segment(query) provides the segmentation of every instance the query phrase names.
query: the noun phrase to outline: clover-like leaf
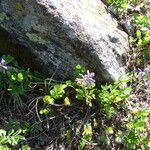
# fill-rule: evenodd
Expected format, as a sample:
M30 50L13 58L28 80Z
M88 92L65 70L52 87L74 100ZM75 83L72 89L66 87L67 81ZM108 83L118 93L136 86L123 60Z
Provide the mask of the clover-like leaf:
M43 97L44 104L45 103L50 104L54 104L54 100L51 96L47 95Z

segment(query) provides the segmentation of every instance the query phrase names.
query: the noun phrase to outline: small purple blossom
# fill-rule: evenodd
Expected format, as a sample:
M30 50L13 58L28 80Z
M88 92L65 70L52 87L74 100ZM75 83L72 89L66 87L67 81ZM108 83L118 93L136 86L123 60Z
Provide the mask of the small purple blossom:
M87 72L87 74L83 75L81 73L81 78L78 78L76 79L77 83L81 84L80 85L85 87L93 84L95 81L93 78L95 75L95 73L93 72L90 73L88 69Z
M2 58L0 62L0 67L4 69L8 69L7 64L9 63Z

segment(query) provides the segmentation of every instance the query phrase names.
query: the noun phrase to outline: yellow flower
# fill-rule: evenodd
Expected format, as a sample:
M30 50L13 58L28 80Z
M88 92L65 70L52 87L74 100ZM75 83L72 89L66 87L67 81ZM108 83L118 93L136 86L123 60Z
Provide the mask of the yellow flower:
M67 96L64 100L64 101L63 105L66 106L70 105L71 103L70 104L70 100Z

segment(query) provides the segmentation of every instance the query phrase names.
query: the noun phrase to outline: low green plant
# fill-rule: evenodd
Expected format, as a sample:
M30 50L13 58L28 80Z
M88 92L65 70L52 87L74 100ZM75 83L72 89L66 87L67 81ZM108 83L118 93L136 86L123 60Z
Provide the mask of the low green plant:
M127 149L140 149L145 150L150 147L149 138L149 134L148 134L150 127L148 124L149 118L149 109L140 109L139 107L137 111L134 107L132 111L127 110L126 100L129 96L132 89L131 87L126 85L126 83L131 82L132 79L121 80L113 83L99 86L96 85L96 82L93 78L95 77L95 73L88 70L87 71L81 66L77 64L76 69L77 78L72 81L60 82L56 82L51 79L41 82L43 83L42 90L43 92L40 100L43 102L42 109L40 108L39 114L44 115L48 115L54 111L55 111L53 106L57 106L62 107L59 111L66 107L68 109L72 109L75 105L80 108L84 116L82 119L81 123L76 123L71 121L68 132L66 132L67 138L68 143L72 143L72 138L76 137L78 141L77 147L82 150L82 149L95 148L97 143L94 136L98 134L97 129L98 131L100 124L102 132L100 141L107 145L115 144L114 139L121 144ZM5 55L2 59L0 63L0 72L1 88L4 88L8 90L13 94L21 94L25 92L30 86L31 81L32 77L28 69L27 71L18 68L17 64L12 57L8 56L8 59ZM19 147L21 141L25 140L24 136L20 135L23 133L30 132L43 132L42 122L37 122L32 124L27 122L20 123L19 120L10 118L7 127L12 132L6 132L4 129L0 130L0 149L4 150L8 150L12 147ZM148 31L145 35L141 30L137 30L136 34L137 38L135 40L136 43L140 43L139 40L145 40L145 36L149 35ZM123 118L125 121L120 120L120 125L115 122L111 125L109 124L113 121L116 121L117 115L122 111L128 115ZM25 150L29 150L28 145L24 145L19 149ZM69 91L73 91L73 94ZM81 108L82 106L85 108Z
M8 131L9 130L13 130L18 131L16 130L21 130L23 134L31 132L33 133L37 133L43 131L42 124L43 123L39 122L31 123L27 121L22 121L21 123L19 119L9 117L9 119L6 127Z
M107 0L108 3L113 6L119 9L120 10L124 11L124 9L125 11L128 5L128 1L126 0Z
M130 42L136 46L136 51L135 51L138 56L137 59L137 64L141 64L143 61L148 60L149 60L150 56L150 51L149 47L150 39L150 30L143 31L141 30L137 30L136 33L135 38L131 37L130 38Z
M51 105L55 105L53 104L58 102L58 100L59 100L63 97L65 93L65 89L67 86L67 84L63 83L65 84L55 84L51 90L49 91L49 95L45 95L43 98L43 102L48 105L44 108L42 109L41 109L39 113L41 114L45 114L45 115L51 112Z
M150 148L150 143L149 138L150 140L149 130L150 132L149 117L150 110L149 108L139 109L141 108L134 110L133 108L132 113L127 120L128 120L126 125L127 126L123 128L127 130L121 131L119 131L119 134L117 136L117 140L125 144L128 149L140 149L145 150Z
M84 125L83 130L81 138L79 142L79 147L80 149L84 149L86 147L90 146L94 147L92 139L92 135L93 135L91 123L87 123L85 124Z
M0 129L0 149L3 150L11 150L12 145L13 147L17 146L20 142L25 140L25 137L21 135L22 130L21 132L21 130L17 130L17 131L12 130L8 132L3 129ZM24 149L23 149L21 150L26 150ZM29 150L29 146L28 149ZM27 146L26 147L27 149Z
M150 16L142 15L135 15L134 14L133 19L138 27L142 28L144 30L148 30L150 27Z
M51 112L51 105L62 106L62 107L67 106L71 106L73 101L72 99L70 100L66 89L69 87L73 89L75 91L75 95L73 96L80 102L84 102L82 103L86 104L86 108L87 108L85 113L87 113L90 108L94 107L94 103L96 100L98 105L99 103L99 109L102 106L103 111L107 119L109 119L115 114L117 114L118 109L124 107L125 110L125 101L128 97L132 89L130 86L122 86L124 85L131 80L130 78L125 80L116 82L112 84L101 85L101 88L99 89L96 87L95 80L92 78L96 75L92 72L87 71L87 72L83 71L82 67L78 65L76 69L79 74L75 81L68 81L64 83L54 84L49 91L49 95L47 95L43 96L43 101L46 107L41 110L40 109L40 114L46 114L46 115ZM80 137L79 145L80 149L82 149L87 146L94 146L93 135L93 128L92 124L94 119L96 120L96 118L90 120L86 120L87 115L83 120L83 129L82 134L80 130L78 134ZM114 132L112 127L107 127L105 131L106 135L113 134ZM62 104L57 105L61 100Z
M29 71L21 70L17 71L17 72L13 70L12 70L7 73L7 74L9 78L10 79L8 84L9 84L8 90L13 94L23 94L24 92L28 87L30 82L29 81L29 77L30 79L29 75Z
M100 92L98 96L99 96L100 103L102 104L104 111L105 112L107 117L109 118L115 114L116 113L115 108L116 107L120 107L119 105L123 104L119 102L121 102L128 98L129 95L132 89L130 88L132 87L129 87L119 88L121 82L115 82L117 83L107 85L107 83L104 87L102 84Z
M142 33L139 29L138 31L137 29L136 34L137 40L136 38L137 43L137 47L142 47L146 45L150 42L150 30L148 30Z
M84 75L80 74L81 77L76 79L76 83L75 87L76 91L76 97L78 100L82 100L86 102L87 105L91 107L92 105L92 100L96 99L95 98L95 90L96 92L95 84L95 80L92 78L96 75L93 72L89 73L91 72L87 71L87 74Z
M145 64L144 63L144 62L150 59L150 50L149 46L150 40L150 15L146 13L143 9L144 8L143 6L149 5L149 1L145 0L129 0L131 1L123 0L107 0L107 1L110 7L111 5L113 10L117 15L119 19L120 18L124 19L125 18L123 17L128 18L129 15L131 19L132 18L131 24L133 25L133 30L137 31L134 34L130 39L131 46L135 48L133 50L136 55L136 59L135 60L137 65ZM129 28L131 27L132 29L132 26L129 26ZM130 19L129 20L130 22Z
M60 99L63 99L63 106L70 105L71 103L70 99L69 99L67 94L65 90L68 86L69 87L73 88L76 92L76 97L78 100L82 100L85 101L88 106L92 106L92 104L91 100L96 98L95 97L94 91L95 92L94 86L95 88L95 80L91 78L94 77L95 74L88 71L87 70L87 74L84 75L79 73L84 72L83 70L84 70L79 64L76 68L76 69L79 74L79 78L75 78L77 79L73 82L69 81L67 81L64 83L55 84L49 92L49 95L45 95L43 98L43 102L48 105L47 106L49 107L40 110L40 114L47 114L51 112L51 109L49 105L53 105L58 102L59 102Z
M148 2L148 0L130 0L129 2L133 4L135 6L139 5L140 4L144 4Z
M19 69L18 65L16 61L14 61L14 58L8 55L8 56L3 55L1 59L0 66L0 87L4 88L11 92L13 94L23 94L28 87L29 87L31 76L29 73L29 70L26 71L26 70Z
M130 37L130 41L131 43L135 48L136 49L135 52L137 54L137 58L136 60L138 61L136 61L138 65L143 64L144 61L145 63L145 61L150 59L150 50L149 46L150 40L150 16L148 15L143 14L140 10L138 13L134 14L133 12L132 17L134 23L135 29L136 31L134 37ZM146 1L145 3L147 3Z

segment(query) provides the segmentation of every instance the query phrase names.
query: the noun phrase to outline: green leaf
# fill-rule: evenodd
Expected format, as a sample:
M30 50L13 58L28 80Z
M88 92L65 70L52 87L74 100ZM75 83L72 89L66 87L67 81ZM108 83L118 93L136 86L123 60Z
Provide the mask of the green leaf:
M24 92L24 90L22 86L20 85L16 86L18 85L10 85L12 86L8 88L8 92L9 91L13 94L23 94Z
M54 104L54 100L51 96L47 95L43 97L44 104L45 103L50 104Z
M56 99L60 98L64 95L65 91L64 89L68 86L65 84L58 84L54 86L54 87L50 92L52 98Z
M137 38L140 40L141 39L141 35L142 35L140 30L137 30L136 33Z
M51 112L51 109L49 108L43 108L45 109L41 109L39 113L41 114L45 114L46 115Z
M85 72L85 68L78 64L79 65L76 65L75 69L78 74L83 74Z
M0 145L0 150L12 150L6 145Z
M132 90L132 88L130 87L128 87L124 89L123 92L125 96L129 96L129 95Z
M128 0L124 0L121 5L122 9L125 10L126 9L128 4L127 1Z
M142 46L143 42L141 39L139 39L137 45L138 47Z
M85 97L85 92L81 89L76 89L77 95L76 93L76 98L80 100L84 99Z
M114 132L112 127L107 127L106 129L106 133L109 134L113 134Z
M6 136L6 131L2 129L0 129L0 137L5 136Z
M9 55L3 55L2 58L8 62L9 62L9 63L14 61L14 57L13 57Z
M21 149L22 150L30 150L30 147L27 145L23 145Z
M87 123L89 124L85 124L84 127L83 135L92 135L92 128L91 124Z
M16 75L14 73L12 76L11 74L11 79L15 81L16 79Z
M23 79L23 74L22 73L18 73L17 78L20 83L24 78Z
M147 145L150 149L150 140Z
M114 101L116 103L122 101L122 98L118 96L117 96Z
M130 36L129 39L130 43L135 43L137 39Z
M131 129L132 128L134 128L134 124L132 122L128 122L130 123L127 123L127 127Z
M76 65L75 69L76 68L78 70L82 69L81 65L80 64Z

